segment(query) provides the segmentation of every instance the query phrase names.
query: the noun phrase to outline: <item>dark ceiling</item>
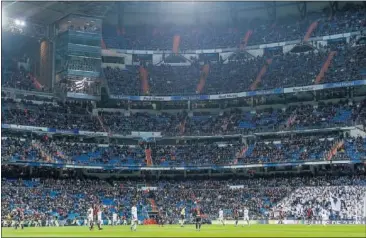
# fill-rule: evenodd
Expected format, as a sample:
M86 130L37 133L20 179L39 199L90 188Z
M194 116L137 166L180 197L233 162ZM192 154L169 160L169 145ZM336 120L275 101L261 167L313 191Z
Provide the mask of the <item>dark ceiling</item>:
M48 25L70 14L77 14L98 17L98 18L113 19L112 22L116 22L117 16L119 14L128 21L133 21L138 17L140 21L145 18L146 14L155 14L159 17L165 17L164 13L170 12L174 14L182 13L196 12L196 14L205 14L212 11L218 14L222 17L230 17L231 12L237 11L245 16L252 12L258 14L257 10L260 8L269 10L269 6L274 6L277 10L277 16L292 14L298 13L296 5L300 4L305 2L292 2L288 1L282 2L261 2L257 1L247 2L231 2L227 1L215 2L203 2L198 0L194 0L183 2L177 2L177 0L173 2L153 1L125 1L121 2L109 1L27 1L8 1L6 0L2 2L2 14L10 18L18 18L37 24ZM308 12L321 9L328 6L328 2L322 1L315 2L313 1L307 1L307 6ZM347 2L339 2L344 5ZM264 10L264 14L269 12ZM147 18L149 22L152 18Z
M39 24L43 24L47 25L52 23L72 13L77 14L100 17L104 17L107 12L115 6L115 2L104 2L82 1L77 2L73 1L65 1L61 2L55 1L13 1L9 2L2 2L2 12L6 17L23 19L30 22Z

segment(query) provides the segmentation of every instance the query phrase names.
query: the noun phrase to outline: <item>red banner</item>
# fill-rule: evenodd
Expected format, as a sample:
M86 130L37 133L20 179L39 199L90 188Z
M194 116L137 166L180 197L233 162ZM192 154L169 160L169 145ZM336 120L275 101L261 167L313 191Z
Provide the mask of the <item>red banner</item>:
M196 93L201 93L205 85L206 80L208 76L210 67L208 64L205 64L202 69L200 77L200 81L198 85L197 84Z
M148 94L149 92L148 77L148 73L146 69L142 66L140 66L140 70L139 71L140 73L141 87L144 94Z
M312 23L309 27L305 36L304 37L303 41L306 42L308 41L311 36L312 32L314 31L318 24L318 22L316 21Z
M41 90L43 87L39 82L33 75L29 73L30 74L28 74L32 82L37 89Z
M146 164L149 166L153 165L152 164L152 162L151 149L149 148L145 150L145 154Z
M177 54L179 50L180 40L180 35L175 35L173 39L173 50L172 48L173 53Z
M267 59L267 61L265 65L264 65L259 73L256 78L256 79L253 83L250 88L251 90L255 90L256 89L258 84L261 80L262 78L265 74L269 66L272 62L272 59Z
M253 33L253 32L252 30L248 30L246 33L240 46L240 49L244 49L247 45L250 38Z
M323 65L319 73L316 78L315 83L316 84L318 84L324 77L324 76L328 69L333 58L336 54L338 52L334 51L331 51L328 56L326 61Z

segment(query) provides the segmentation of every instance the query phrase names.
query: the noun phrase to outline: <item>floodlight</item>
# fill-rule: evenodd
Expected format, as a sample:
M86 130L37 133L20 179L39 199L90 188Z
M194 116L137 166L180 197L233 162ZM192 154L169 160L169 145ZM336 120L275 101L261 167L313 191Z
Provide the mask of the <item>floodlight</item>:
M15 23L16 25L20 25L21 21L17 19L16 18Z

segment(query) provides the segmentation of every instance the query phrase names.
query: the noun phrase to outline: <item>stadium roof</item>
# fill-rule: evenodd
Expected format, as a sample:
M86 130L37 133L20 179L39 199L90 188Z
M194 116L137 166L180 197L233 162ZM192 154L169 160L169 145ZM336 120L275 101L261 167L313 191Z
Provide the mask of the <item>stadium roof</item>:
M285 16L293 14L300 14L298 10L299 5L305 2L254 2L202 2L195 0L184 2L142 2L134 1L130 2L100 1L22 1L2 1L2 12L6 17L13 18L19 18L29 22L40 24L48 25L70 14L93 16L101 18L106 18L111 22L116 22L117 16L119 14L123 15L124 23L129 24L132 22L149 23L155 19L167 19L171 22L176 20L180 14L193 14L216 18L219 14L221 19L226 18L231 18L232 12L241 12L241 16L252 17L262 15L268 15L274 12L270 9L276 9L277 16ZM323 1L318 2L308 1L307 6L307 12L320 11L325 7L329 7L329 2ZM148 13L157 15L154 17L147 17ZM343 5L347 2L339 2ZM187 15L186 18L192 18ZM171 17L168 12L171 12Z
M6 17L13 18L19 18L34 23L47 25L52 23L70 14L78 14L91 16L102 17L114 6L115 2L104 2L82 1L76 2L66 1L62 2L56 1L10 1L4 2L3 0L2 5L2 12Z

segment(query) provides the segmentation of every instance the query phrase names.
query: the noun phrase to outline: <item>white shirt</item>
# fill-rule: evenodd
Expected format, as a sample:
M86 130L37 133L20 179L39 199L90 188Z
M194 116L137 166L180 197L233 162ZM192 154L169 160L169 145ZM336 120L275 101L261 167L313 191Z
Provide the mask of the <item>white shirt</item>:
M138 220L137 219L137 207L135 206L134 205L131 209L132 219Z
M219 210L219 217L222 218L223 218L224 214L223 215L223 210Z
M87 214L88 212L88 217L93 217L93 208L89 208Z
M246 218L249 214L249 210L248 209L244 209L244 216L246 216Z
M117 214L115 213L113 213L113 220L116 221L117 219Z

